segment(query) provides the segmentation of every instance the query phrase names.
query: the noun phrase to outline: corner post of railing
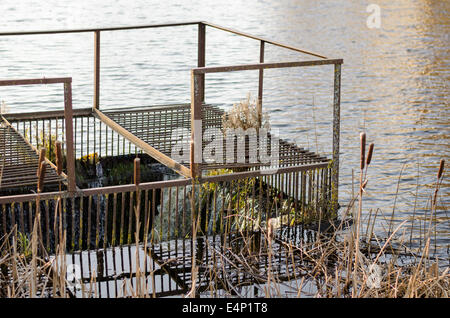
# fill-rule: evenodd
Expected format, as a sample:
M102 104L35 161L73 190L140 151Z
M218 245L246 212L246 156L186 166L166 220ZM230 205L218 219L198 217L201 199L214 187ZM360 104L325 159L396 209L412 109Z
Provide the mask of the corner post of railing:
M72 94L71 79L69 79L64 82L64 108L65 126L66 148L66 162L68 181L68 191L73 193L76 189L75 172L75 159L73 137L73 121L72 98Z
M205 64L206 42L206 26L204 23L200 22L198 25L198 67L203 67L207 64ZM204 102L205 95L204 90L205 92L205 74L201 74L200 77L199 86L199 90L202 103L203 102Z
M338 205L338 197L339 175L339 157L340 135L340 110L341 88L341 63L334 63L334 89L333 112L333 144L331 180L331 208L333 213L337 213Z
M198 176L200 176L200 165L202 161L202 107L201 92L200 92L202 76L200 76L205 74L196 74L193 69L191 72L191 131L190 154L190 164L191 176L194 180Z
M100 93L100 32L101 31L98 30L94 31L94 93L93 108L98 109L99 109Z
M261 128L262 122L262 108L263 88L263 69L259 69L259 75L258 96L258 110L257 108L258 116L258 123ZM261 39L260 44L260 57L259 61L260 63L264 63L264 61L265 41Z

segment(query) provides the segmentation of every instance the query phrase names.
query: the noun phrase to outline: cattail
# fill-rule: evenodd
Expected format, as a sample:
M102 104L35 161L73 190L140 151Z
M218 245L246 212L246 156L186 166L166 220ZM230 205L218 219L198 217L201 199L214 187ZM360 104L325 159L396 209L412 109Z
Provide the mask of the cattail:
M38 170L39 171L37 188L38 192L42 192L44 184L45 175L46 171L46 167L47 163L44 161L42 161Z
M361 154L360 165L360 169L363 170L365 165L365 151L366 135L365 133L361 133L360 135L361 145Z
M61 175L63 166L62 153L61 143L60 141L56 141L55 144L55 153L57 170L57 174L60 175Z
M140 181L140 158L135 158L134 163L134 183L137 185L139 185Z
M444 171L445 160L443 159L440 160L440 165L438 173L438 179L440 179L441 178Z
M369 146L368 153L366 161L366 165L368 166L371 162L372 155L373 153L374 145L372 142Z
M41 148L40 150L38 162L37 176L41 175L40 174L41 162L43 162L45 160L45 156L46 150L45 148Z

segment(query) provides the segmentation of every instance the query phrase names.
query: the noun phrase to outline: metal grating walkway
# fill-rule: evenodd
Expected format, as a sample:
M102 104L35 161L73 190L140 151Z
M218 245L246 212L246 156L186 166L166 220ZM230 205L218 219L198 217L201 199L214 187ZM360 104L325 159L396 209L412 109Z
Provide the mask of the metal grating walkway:
M172 158L171 151L178 141L174 139L172 135L175 129L183 128L189 130L191 127L191 104L178 104L176 105L152 106L144 108L129 110L123 109L112 111L104 111L103 113L116 123L141 140L165 155ZM278 167L284 167L323 163L328 163L329 159L304 149L281 139L279 141L279 158ZM202 107L202 127L203 131L210 127L214 127L222 129L222 119L224 111L216 106L205 104ZM245 163L226 163L225 155L227 151L223 150L224 158L223 163L202 163L202 169L209 169L243 167L260 166L265 166L261 163L249 163L249 146L246 143L246 156ZM205 137L210 137L204 134L202 143L204 148L209 141L211 139L207 138L208 142L205 142ZM190 133L182 137L187 143L190 139ZM181 162L181 164L189 168L189 160ZM269 134L268 139L268 147L270 147L270 141L273 136ZM189 150L184 158L190 158ZM235 157L237 158L236 147L234 147ZM227 144L224 139L223 145Z
M35 148L28 143L7 121L3 120L0 123L0 189L1 191L26 187L37 186L37 172L39 157ZM47 168L44 183L46 185L56 185L61 181L66 179L62 176L58 176L55 170L47 165Z

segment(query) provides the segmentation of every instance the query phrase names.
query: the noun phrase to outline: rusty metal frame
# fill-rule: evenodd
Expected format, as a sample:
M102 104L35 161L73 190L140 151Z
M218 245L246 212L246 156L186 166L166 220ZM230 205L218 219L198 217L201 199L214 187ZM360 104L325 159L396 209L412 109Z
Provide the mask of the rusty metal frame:
M91 28L83 29L57 30L0 32L0 36L78 33L94 33L94 96L92 108L94 114L106 120L99 111L100 105L100 32L130 30L194 25L198 25L198 55L197 68L191 70L191 141L191 164L189 173L183 171L182 175L188 175L194 178L200 175L199 166L194 159L196 155L195 151L196 145L194 137L198 136L198 130L202 128L198 124L201 119L201 109L205 94L205 73L251 70L259 70L258 95L258 110L261 117L262 111L263 87L263 70L273 68L311 66L335 64L333 116L333 158L332 162L333 168L333 195L337 203L339 167L340 99L340 88L342 59L329 59L323 55L271 40L205 21L190 21L188 22L142 25L119 27ZM260 41L260 51L259 64L255 64L213 67L206 67L206 58L205 54L206 42L206 26L244 37ZM266 43L304 54L316 57L320 60L293 62L271 63L264 63L264 52ZM156 150L150 150L158 156L164 155Z
M0 86L34 85L39 84L63 84L64 92L64 110L66 142L66 157L67 171L68 191L73 193L76 189L75 174L75 159L73 147L73 127L72 94L72 90L71 85L72 81L72 77L66 77L62 78L53 78L31 79L4 80L0 80Z

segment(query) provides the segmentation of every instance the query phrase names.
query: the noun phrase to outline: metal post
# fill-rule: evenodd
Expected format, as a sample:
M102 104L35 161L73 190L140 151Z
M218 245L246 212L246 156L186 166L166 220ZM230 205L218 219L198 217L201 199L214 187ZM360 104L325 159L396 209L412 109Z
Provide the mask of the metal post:
M94 32L94 93L93 108L98 109L99 109L100 89L100 30L99 32L98 30Z
M338 196L339 174L339 156L340 134L340 111L341 69L341 64L337 62L334 66L334 91L333 114L333 143L332 166L332 174L331 178L332 194L331 207L333 212L337 212L338 206Z
M206 48L205 44L206 39L205 24L201 23L199 23L198 34L198 67L204 67L205 65L205 54ZM204 98L205 96L204 92L205 88L205 74L201 74L200 77L199 85L199 89L201 100L201 102L204 102Z
M262 108L263 88L263 69L259 69L259 77L258 96L258 110L257 108L258 114L258 119L259 127L261 127L262 121ZM260 41L260 63L264 63L264 49L265 43L264 41Z
M201 85L201 74L194 74L191 70L191 133L190 156L190 161L191 177L194 178L200 175L200 171L199 166L202 161L202 105L200 89Z
M75 172L75 160L73 140L73 122L72 99L72 95L71 80L64 83L64 108L65 126L66 148L66 161L67 165L68 187L68 191L73 193L76 189Z

